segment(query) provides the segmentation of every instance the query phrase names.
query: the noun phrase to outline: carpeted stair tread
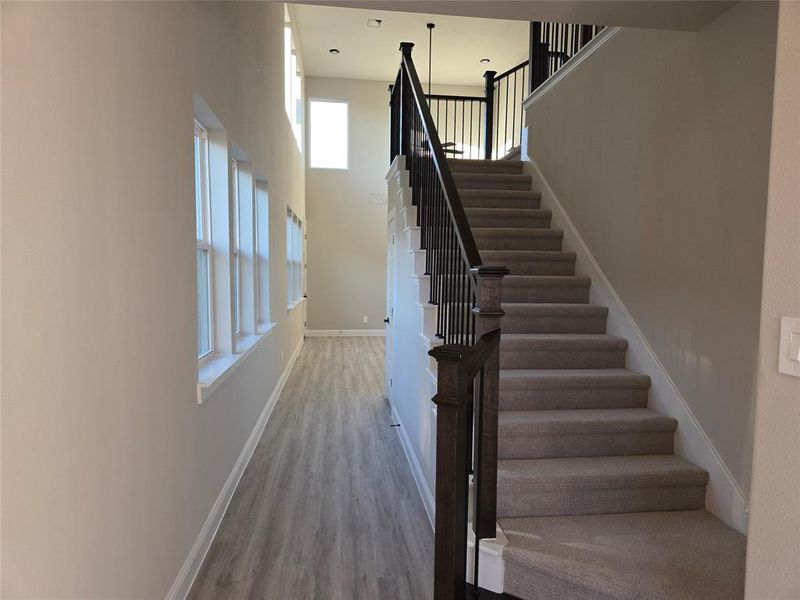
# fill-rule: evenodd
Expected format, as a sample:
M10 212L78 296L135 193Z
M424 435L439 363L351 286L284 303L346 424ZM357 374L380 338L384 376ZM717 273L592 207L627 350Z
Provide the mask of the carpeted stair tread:
M503 259L512 260L547 261L555 261L574 262L576 257L575 252L559 251L542 251L520 250L487 250L482 253L482 257L486 258L485 263L489 264L489 259L493 260L492 264Z
M541 491L551 488L562 489L607 489L706 485L708 478L707 472L674 455L648 455L644 456L628 456L498 460L498 485L506 489Z
M537 275L511 274L504 278L501 291L503 300L507 302L530 303L542 302L553 303L588 303L591 283L591 279L584 277L576 277L571 273L567 275L541 274Z
M459 195L465 208L514 208L533 209L540 208L541 200L541 194L537 192L533 192L529 190L517 190L459 189Z
M502 302L502 308L507 315L539 315L584 317L593 316L607 316L608 312L608 308L600 305L577 303L526 303Z
M627 343L626 339L599 333L561 333L557 334L519 333L505 333L501 336L500 349L500 369L536 368L543 369L577 369L625 368Z
M626 388L649 389L651 382L650 377L624 368L616 369L504 369L500 371L500 388L549 389L612 388Z
M473 227L472 231L475 237L482 237L501 236L515 238L525 238L534 237L563 239L563 231L543 228L515 227ZM479 209L482 210L496 210L494 209Z
M453 178L458 188L475 189L513 189L530 191L531 187L531 176L523 174L491 173L470 172L453 172Z
M649 455L670 454L674 451L674 434L677 424L675 420L644 408L625 408L617 409L601 408L597 409L561 410L500 410L499 422L498 456L502 459L545 459L552 458Z
M503 333L501 341L501 347L520 347L553 350L578 350L582 349L599 350L625 350L628 344L627 339L606 334L527 334Z
M509 333L555 334L564 333L603 334L606 330L606 320L608 312L607 307L585 303L530 303L503 303L502 307L505 313L503 317L502 326L504 332Z
M551 435L577 433L591 434L598 433L661 432L675 432L678 422L673 418L658 413L646 408L628 408L622 409L556 410L501 411L499 415L500 436Z
M552 215L552 211L548 209L528 208L516 208L494 207L485 208L481 207L466 207L465 211L468 217L473 216L505 216L515 218L533 217L540 218L550 218ZM482 227L477 225L475 228Z
M518 160L491 161L478 159L449 159L448 164L452 173L471 173L494 174L500 173L521 174L523 167L522 161Z
M571 516L503 518L498 521L509 541L503 552L505 567L505 591L524 600L552 600L558 598L574 600L733 600L744 596L746 538L703 510L684 511Z
M477 227L472 229L479 250L527 250L560 251L562 247L563 231L541 228L509 227Z

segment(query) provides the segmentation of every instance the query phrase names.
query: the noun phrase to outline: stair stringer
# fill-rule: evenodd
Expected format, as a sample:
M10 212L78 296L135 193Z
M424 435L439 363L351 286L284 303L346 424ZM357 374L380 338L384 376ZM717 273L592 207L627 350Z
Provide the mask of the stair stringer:
M561 204L535 160L528 155L528 129L524 128L522 133L521 156L524 173L532 176L532 189L541 193L541 207L552 210L552 228L564 231L563 250L577 253L576 275L591 278L590 303L608 307L607 333L628 339L627 359L627 368L651 376L651 385L648 406L654 410L678 420L674 454L708 471L709 477L706 493L706 509L732 528L746 535L748 504L744 494L669 374L626 307Z
M408 171L404 169L403 156L398 156L387 175L389 214L393 209L398 217L396 224L398 256L396 263L397 292L395 310L398 337L395 358L394 374L397 386L394 390L394 401L391 405L392 417L412 473L432 527L435 522L435 478L436 408L431 400L436 391L436 361L427 355L430 349L442 343L436 336L437 307L429 303L430 279L425 273L426 251L420 248L420 229L416 223L416 208L411 203ZM503 549L508 542L500 527L496 525L497 537L480 541L479 582L483 589L502 594L504 577ZM472 582L474 546L474 536L469 526L467 550L467 580ZM423 423L417 432L411 432L405 427L414 421Z

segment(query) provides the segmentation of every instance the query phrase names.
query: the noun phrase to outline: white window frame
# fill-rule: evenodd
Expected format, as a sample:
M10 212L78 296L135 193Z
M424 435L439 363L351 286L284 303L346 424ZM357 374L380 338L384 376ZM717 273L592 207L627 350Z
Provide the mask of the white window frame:
M270 200L268 182L256 179L254 183L254 266L255 314L257 331L261 331L271 323L270 280L270 233L269 229L270 223L269 212ZM265 273L260 272L264 266Z
M290 310L296 307L304 298L304 279L303 275L304 261L303 221L287 206L286 219L286 228L287 242L286 246L287 258L287 305Z
M349 170L350 146L350 109L348 99L330 98L314 97L308 99L309 109L308 137L307 154L309 168L316 169L341 171L342 170ZM311 139L314 126L311 107L312 103L322 103L343 104L346 108L347 121L346 132L347 138L344 145L345 161L344 166L330 167L332 166L320 166L312 164L313 147Z
M231 324L234 337L239 336L242 332L242 276L241 253L241 226L240 217L241 209L240 204L241 200L240 187L240 172L238 159L231 159L232 195L231 204L232 208L230 222L232 243L231 250L232 259L231 276L233 298Z
M209 348L203 354L198 353L198 362L206 361L214 352L215 347L214 340L214 313L213 290L214 286L213 273L213 250L211 242L210 206L209 181L209 169L208 136L207 131L198 121L194 119L194 136L200 139L201 146L199 170L200 174L198 179L201 186L200 193L200 227L202 232L200 237L196 239L196 248L205 252L207 256L207 272L208 289L206 290L208 306L209 306L208 327ZM197 190L195 190L195 202L197 211ZM195 161L195 169L199 168ZM201 293L198 288L197 293Z
M294 30L288 8L285 4L284 41L284 75L285 109L299 151L303 153L303 123L304 119L303 110L304 105L303 96L303 75L301 63L298 53Z
M196 219L195 228L202 223L202 239L197 240L198 246L209 252L210 271L214 277L209 276L211 349L197 360L197 402L202 405L226 379L259 347L275 328L275 323L267 323L260 327L257 321L255 261L255 204L256 200L254 167L245 150L231 141L221 122L202 99L196 93L194 97L195 119L195 131L205 132L203 194L201 219ZM234 254L238 255L238 300L234 298ZM237 333L234 324L234 313L238 309L239 325Z

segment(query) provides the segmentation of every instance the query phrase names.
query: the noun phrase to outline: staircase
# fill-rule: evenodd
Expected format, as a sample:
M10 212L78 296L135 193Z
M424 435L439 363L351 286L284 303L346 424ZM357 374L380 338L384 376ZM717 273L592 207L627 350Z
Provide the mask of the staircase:
M676 420L647 409L650 378L626 369L627 340L606 334L607 308L589 304L590 279L575 276L575 253L562 251L563 232L550 228L551 212L540 208L540 196L531 190L531 178L523 173L521 161L448 160L483 263L506 265L512 273L503 280L503 316L500 350L500 397L497 517L510 543L504 550L505 593L526 600L731 600L743 597L745 538L703 510L708 473L673 454Z

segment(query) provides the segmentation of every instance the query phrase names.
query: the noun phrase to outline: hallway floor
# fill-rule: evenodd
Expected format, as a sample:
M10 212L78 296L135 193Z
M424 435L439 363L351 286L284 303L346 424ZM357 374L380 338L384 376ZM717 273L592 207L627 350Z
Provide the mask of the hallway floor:
M308 338L307 339L231 503L190 594L190 600L282 600L423 599L431 597L433 534L396 432L392 428L387 402L383 397L384 338L372 337Z

